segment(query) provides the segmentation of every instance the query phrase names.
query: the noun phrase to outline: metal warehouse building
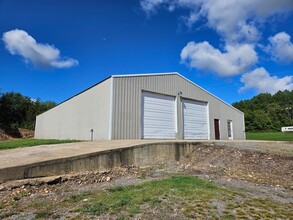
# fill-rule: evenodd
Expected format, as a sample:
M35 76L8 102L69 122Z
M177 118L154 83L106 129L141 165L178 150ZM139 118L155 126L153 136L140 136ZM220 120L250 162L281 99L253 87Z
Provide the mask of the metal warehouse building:
M95 140L128 139L200 139L205 140L226 139L245 139L245 135L244 114L240 111L216 97L184 77L177 73L165 73L161 74L116 75L108 78L65 101L45 113L38 115L36 121L35 138Z

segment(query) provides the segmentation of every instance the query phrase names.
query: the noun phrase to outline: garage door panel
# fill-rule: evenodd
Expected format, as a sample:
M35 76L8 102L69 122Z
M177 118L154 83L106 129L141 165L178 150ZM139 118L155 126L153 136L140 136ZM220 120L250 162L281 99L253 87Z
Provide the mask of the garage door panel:
M175 120L176 119L175 112L175 97L148 92L142 92L142 103L141 107L142 111L142 120L141 118L142 123L141 134L142 138L167 139L175 139L175 131L176 127Z
M207 107L207 103L193 100L184 99L182 100L183 108L183 120L184 139L208 139L208 118Z

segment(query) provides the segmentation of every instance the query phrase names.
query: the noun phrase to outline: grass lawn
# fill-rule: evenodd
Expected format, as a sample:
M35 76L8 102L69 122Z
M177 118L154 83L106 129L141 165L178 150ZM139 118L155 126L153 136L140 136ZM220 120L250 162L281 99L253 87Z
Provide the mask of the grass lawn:
M251 196L245 192L215 185L211 183L192 176L174 176L166 179L142 183L136 185L120 186L104 190L72 192L73 194L63 195L64 199L54 199L50 197L32 197L21 203L23 207L17 206L14 211L14 214L21 213L26 210L34 214L36 218L40 218L44 219L52 217L57 210L64 212L64 210L70 210L71 215L78 219L128 219L138 217L141 219L165 219L172 218L172 214L178 214L177 219L183 218L196 219L291 219L293 213L292 204L274 201L269 198L255 196ZM0 217L9 217L11 213L3 213ZM18 198L19 201L25 198Z
M183 176L175 176L168 179L157 181L148 182L141 184L123 187L120 186L112 188L106 191L100 191L93 194L72 194L67 201L73 204L87 198L89 202L83 203L79 210L81 213L98 216L105 214L118 215L120 219L125 219L132 217L136 214L143 213L143 210L154 209L159 207L168 212L174 208L169 205L177 203L186 209L187 214L193 210L193 206L186 201L196 201L203 200L198 205L206 208L197 214L203 217L214 211L212 207L208 207L203 201L212 199L220 195L222 196L226 195L226 191L208 182L199 179L195 177Z
M2 141L0 143L0 150L17 148L24 147L28 147L40 145L54 144L67 143L78 142L78 140L63 140L45 139L16 139L18 140Z
M247 132L246 135L247 140L263 140L280 141L293 141L293 132L288 133L278 132L256 132L258 133Z

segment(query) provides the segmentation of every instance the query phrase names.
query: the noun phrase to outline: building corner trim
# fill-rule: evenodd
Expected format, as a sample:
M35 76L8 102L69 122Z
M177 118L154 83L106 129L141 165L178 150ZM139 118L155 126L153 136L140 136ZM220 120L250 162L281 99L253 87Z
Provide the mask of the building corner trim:
M113 110L113 78L111 75L110 82L110 105L109 120L109 124L108 139L111 140L112 138L112 126Z
M211 133L210 118L210 105L208 101L207 104L207 119L208 133L208 140L211 140Z

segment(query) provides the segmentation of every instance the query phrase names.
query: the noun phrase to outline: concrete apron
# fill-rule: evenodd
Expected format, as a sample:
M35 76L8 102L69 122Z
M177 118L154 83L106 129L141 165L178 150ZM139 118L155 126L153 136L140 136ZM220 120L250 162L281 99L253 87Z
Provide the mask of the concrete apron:
M133 165L142 167L154 165L164 162L172 162L177 161L191 154L196 146L203 144L202 142L173 142L163 142L139 144L139 145L95 152L63 158L52 159L44 161L29 163L17 166L0 168L0 182L11 180L59 175L66 174L73 172L79 172L96 170L101 171L109 170L115 167L124 166L129 166Z

